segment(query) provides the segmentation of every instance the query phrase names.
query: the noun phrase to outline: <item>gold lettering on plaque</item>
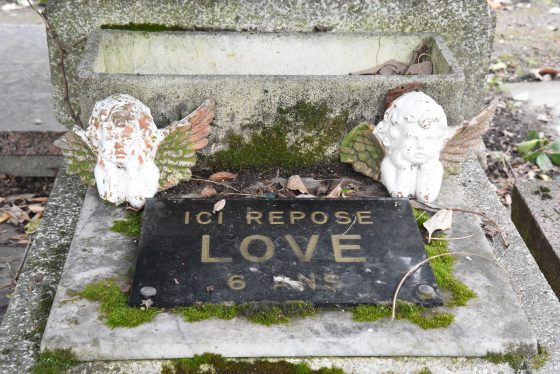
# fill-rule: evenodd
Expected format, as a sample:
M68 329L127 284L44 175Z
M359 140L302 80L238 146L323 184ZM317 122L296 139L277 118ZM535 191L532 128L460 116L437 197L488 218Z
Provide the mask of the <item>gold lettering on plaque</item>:
M270 225L271 224L284 224L284 221L282 220L283 216L283 212L279 211L270 211L268 215Z
M306 248L305 253L303 252L293 236L289 234L284 236L285 238L295 254L298 258L300 262L310 262L316 248L319 239L319 235L312 235Z
M311 215L311 219L315 224L319 224L320 225L326 223L328 220L328 216L323 212L313 212ZM319 216L321 216L321 218L316 218Z
M228 281L228 285L231 289L236 290L241 290L245 288L246 284L246 283L243 276L241 275L233 275L229 277Z
M336 262L350 263L361 262L366 262L366 257L347 257L343 255L342 251L351 251L360 250L361 248L359 244L345 244L341 243L341 240L360 240L362 235L332 235L331 237L333 250Z
M340 211L339 212L335 212L335 221L339 224L350 224L352 221L352 219L349 213L348 212Z
M240 251L243 257L249 261L258 263L268 261L274 254L274 245L271 239L265 236L261 235L251 235L243 239L240 246ZM257 240L263 242L266 246L266 252L261 257L251 255L249 252L249 247L250 243Z
M211 257L210 252L210 235L203 235L202 238L201 262L206 263L228 263L232 262L232 258L230 257Z
M197 223L202 224L207 224L211 223L211 219L212 215L210 212L201 211L203 212L199 212L196 216L196 219ZM207 218L203 220L203 217L207 217Z
M290 219L290 224L294 224L295 222L296 221L305 218L305 213L298 211L290 211L290 215L289 213Z
M246 215L246 218L247 224L252 224L250 223L254 220L256 223L261 224L262 224L261 218L262 220L262 214L261 212L253 211L248 211Z
M360 211L356 213L358 222L360 224L373 224L372 218L371 216L371 212L367 211Z
M316 278L314 273L312 273L307 277L300 273L298 273L298 281L302 283L304 283L311 289L315 290L317 287Z

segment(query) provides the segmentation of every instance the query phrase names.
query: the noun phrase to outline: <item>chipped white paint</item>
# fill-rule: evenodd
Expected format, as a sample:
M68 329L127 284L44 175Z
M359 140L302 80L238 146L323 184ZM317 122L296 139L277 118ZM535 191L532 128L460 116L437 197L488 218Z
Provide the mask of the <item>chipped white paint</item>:
M427 95L421 92L411 92L398 97L386 111L383 120L375 127L374 134L385 148L386 154L381 164L381 180L393 197L415 197L421 201L431 202L438 196L441 185L444 171L443 166L439 159L441 150L446 142L455 132L447 126L447 119L442 107Z
M158 189L159 171L154 161L157 148L163 137L155 125L149 108L141 102L131 96L123 94L117 94L96 103L89 121L89 127L84 131L75 127L74 132L86 142L97 156L97 160L94 172L96 182L100 197L115 204L120 204L127 201L135 208L141 208L144 204L144 199L155 195Z

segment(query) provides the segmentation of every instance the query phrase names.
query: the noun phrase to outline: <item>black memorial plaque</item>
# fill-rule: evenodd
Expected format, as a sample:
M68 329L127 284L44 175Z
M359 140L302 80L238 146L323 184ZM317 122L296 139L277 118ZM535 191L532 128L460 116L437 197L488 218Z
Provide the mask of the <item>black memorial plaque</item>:
M151 298L154 306L169 307L190 305L197 302L219 303L224 302L244 303L251 302L285 302L291 300L305 300L321 306L389 303L400 280L411 267L426 258L423 243L408 200L381 198L383 199L341 200L325 199L267 200L229 199L222 211L212 213L214 201L198 199L148 199L146 203L138 256L129 303L138 307L145 298L140 290L144 287L154 287L156 292ZM422 301L417 296L418 285L430 285L437 291L433 273L429 266L424 266L408 279L398 295L400 299L424 305L442 305L438 293L432 300Z

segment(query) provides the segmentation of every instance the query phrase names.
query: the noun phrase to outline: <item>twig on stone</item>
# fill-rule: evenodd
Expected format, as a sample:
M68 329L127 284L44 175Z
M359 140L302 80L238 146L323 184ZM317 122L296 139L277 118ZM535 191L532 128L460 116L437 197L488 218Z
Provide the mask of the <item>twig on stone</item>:
M69 86L66 74L65 63L65 54L66 52L62 45L58 36L54 29L51 25L47 17L44 13L40 11L32 4L30 0L27 0L27 2L32 9L40 16L43 21L45 25L47 30L51 35L52 40L55 42L59 51L60 64L60 68L61 74L63 81L64 97L63 99L67 106L71 116L75 123L79 125L80 128L84 128L83 124L71 105L69 93Z
M486 221L492 223L500 234L504 247L507 248L511 245L510 244L506 237L504 232L501 228L497 223L497 222L492 219L485 214L481 212L475 211L459 208L445 208L435 207L426 203L415 200L411 201L412 206L417 205L416 207L420 209L424 209L428 210L432 212L436 212L441 209L448 209L452 211L457 212L467 213L480 216Z
M207 179L199 178L192 178L189 180L205 182L210 183L217 185L219 185L223 187L231 189L239 193L241 191L237 189L228 185L218 182Z
M392 302L392 307L391 320L394 320L396 317L396 307L398 295L406 279L418 270L422 266L431 260L437 258L445 256L463 256L467 257L470 256L474 256L482 258L487 260L493 263L499 267L509 276L509 274L506 269L494 260L486 256L474 253L462 251L461 252L447 253L440 254L432 256L420 262L411 268L404 276L399 283L394 294Z
M357 220L357 216L354 216L354 220L352 222L342 235L346 235L349 231L355 224Z

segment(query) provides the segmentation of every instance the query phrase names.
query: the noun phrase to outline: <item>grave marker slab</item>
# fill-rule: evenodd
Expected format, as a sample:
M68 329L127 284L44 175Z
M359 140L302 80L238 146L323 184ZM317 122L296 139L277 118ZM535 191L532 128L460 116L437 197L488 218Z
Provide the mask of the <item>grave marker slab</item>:
M334 200L228 200L223 210L213 213L214 201L191 199L148 199L146 205L138 258L129 304L135 306L142 305L142 299L151 298L155 306L168 307L188 305L198 302L214 303L285 302L292 300L308 301L320 306L389 303L402 276L415 264L426 258L423 242L408 200L392 199ZM420 285L438 289L431 268L427 266L420 269L401 291L401 299L424 305L442 305L439 296L423 300L418 297Z

